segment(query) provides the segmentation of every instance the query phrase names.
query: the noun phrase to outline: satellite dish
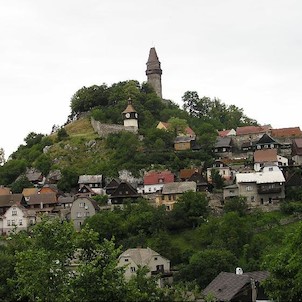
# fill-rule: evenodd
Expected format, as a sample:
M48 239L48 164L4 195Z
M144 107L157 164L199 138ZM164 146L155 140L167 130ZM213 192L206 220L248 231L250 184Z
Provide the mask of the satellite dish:
M239 267L237 267L236 270L236 274L238 275L242 275L243 273L243 269Z

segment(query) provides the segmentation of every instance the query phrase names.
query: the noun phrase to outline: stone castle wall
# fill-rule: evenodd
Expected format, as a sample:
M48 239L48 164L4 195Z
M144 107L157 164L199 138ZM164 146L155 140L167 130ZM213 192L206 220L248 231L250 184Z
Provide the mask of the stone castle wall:
M91 124L95 132L97 132L100 137L105 137L112 133L116 133L127 130L126 129L123 125L113 124L105 124L95 120L92 117L91 120Z

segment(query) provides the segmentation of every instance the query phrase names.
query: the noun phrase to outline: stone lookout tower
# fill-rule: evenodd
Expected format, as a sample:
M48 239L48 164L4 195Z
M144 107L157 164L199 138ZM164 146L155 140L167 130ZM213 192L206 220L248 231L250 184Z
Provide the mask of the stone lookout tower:
M126 108L122 113L124 122L124 126L125 130L133 132L137 132L138 130L138 115L137 111L133 107L131 98L128 99L128 104Z
M156 93L161 99L162 97L162 87L161 78L162 72L161 65L158 58L155 48L154 47L150 49L149 56L147 64L146 62L147 68L146 72L147 78L147 82L152 86Z

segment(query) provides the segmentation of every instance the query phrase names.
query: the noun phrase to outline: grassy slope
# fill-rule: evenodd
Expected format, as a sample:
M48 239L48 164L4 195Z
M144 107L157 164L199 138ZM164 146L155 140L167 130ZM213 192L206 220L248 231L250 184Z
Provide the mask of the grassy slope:
M108 160L108 155L105 149L105 143L103 139L99 137L92 127L89 118L85 117L71 123L65 126L65 129L69 136L69 137L62 141L56 143L50 148L49 154L55 163L55 166L63 168L68 167L79 173L88 174L93 174L97 173L100 166L104 161ZM54 140L56 139L56 135L53 136Z

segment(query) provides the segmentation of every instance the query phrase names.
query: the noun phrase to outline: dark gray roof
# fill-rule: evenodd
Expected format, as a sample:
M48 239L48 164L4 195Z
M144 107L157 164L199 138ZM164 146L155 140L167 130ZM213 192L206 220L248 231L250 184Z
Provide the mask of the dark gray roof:
M203 292L206 295L212 294L217 300L222 301L229 301L235 297L240 291L245 286L250 284L252 277L256 281L260 282L266 279L269 275L269 273L265 271L259 271L255 272L250 272L242 274L243 275L232 273L222 272L205 288Z
M0 195L0 207L7 207L12 205L18 203L20 204L23 198L23 195L21 194L10 194L6 195Z
M231 138L226 136L227 137L218 137L216 141L215 146L216 148L223 147L228 147L232 146L232 140Z
M189 136L177 136L174 141L174 143L181 143L194 141L194 138L193 138Z

